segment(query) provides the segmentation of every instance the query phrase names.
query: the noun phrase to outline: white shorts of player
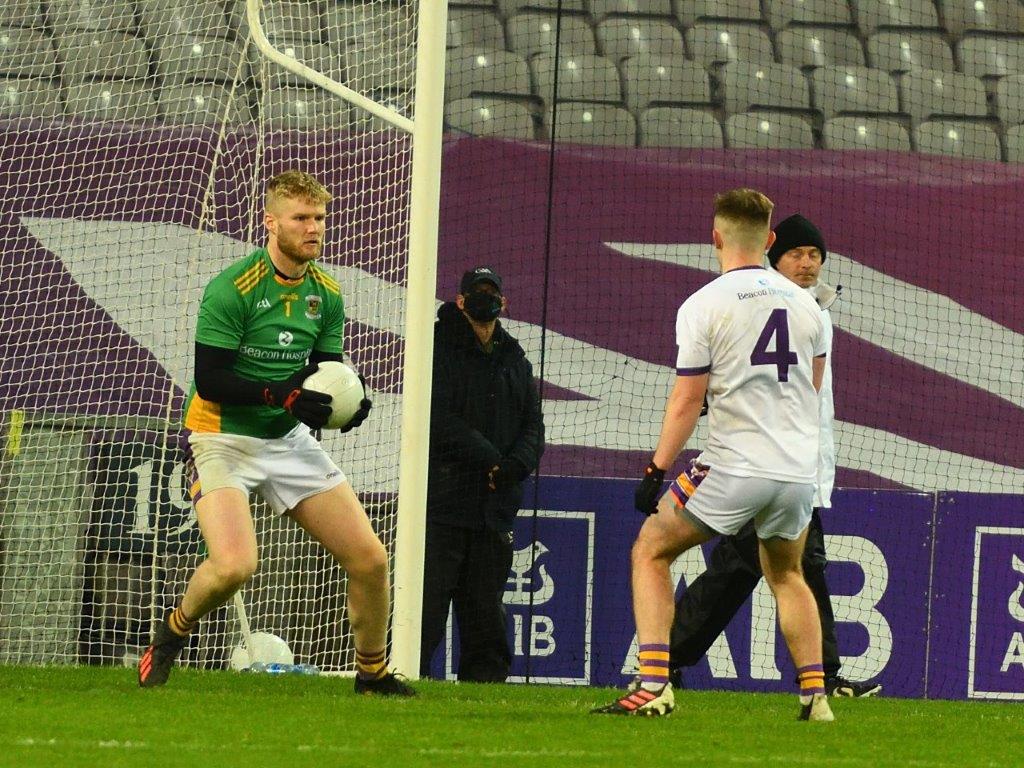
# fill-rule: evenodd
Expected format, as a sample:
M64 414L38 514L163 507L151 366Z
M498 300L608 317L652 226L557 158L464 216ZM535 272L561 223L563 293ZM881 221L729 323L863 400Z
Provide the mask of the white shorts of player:
M199 496L224 487L237 488L247 494L256 490L277 514L282 514L307 498L330 489L346 481L345 475L311 434L307 426L300 424L282 438L267 439L230 434L193 433L189 438L199 485Z
M730 535L737 533L749 520L754 519L758 537L762 539L778 537L790 540L797 539L810 522L814 487L811 483L804 484L764 478L730 475L713 467L699 484L680 512L717 534Z

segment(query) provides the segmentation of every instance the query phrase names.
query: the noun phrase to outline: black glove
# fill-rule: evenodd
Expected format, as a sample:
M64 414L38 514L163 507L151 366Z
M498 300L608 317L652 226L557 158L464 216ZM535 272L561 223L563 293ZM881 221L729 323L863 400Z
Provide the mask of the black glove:
M488 472L489 486L492 490L501 490L515 485L521 482L527 477L528 473L524 465L518 460L514 458L503 458Z
M635 508L640 512L648 516L656 512L658 499L660 494L661 487L665 477L665 470L657 467L652 460L644 472L644 476L635 490L634 498Z
M311 363L284 381L268 383L263 392L264 402L270 406L281 407L303 423L314 429L319 429L325 425L331 414L331 397L327 394L302 388L302 382L319 368L317 363Z
M339 432L344 433L348 432L362 424L367 417L372 407L372 401L365 397L361 400L360 407L355 413L346 425L340 428Z

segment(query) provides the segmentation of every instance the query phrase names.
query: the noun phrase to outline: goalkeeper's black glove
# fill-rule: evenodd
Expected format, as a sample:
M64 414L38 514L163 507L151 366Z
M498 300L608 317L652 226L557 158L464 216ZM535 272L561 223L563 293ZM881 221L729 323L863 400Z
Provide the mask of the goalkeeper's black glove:
M363 388L364 396L360 403L360 407L345 426L341 427L339 431L342 433L346 433L359 426L365 421L372 407L372 402L369 398L365 397L366 388L365 383L365 379L360 373L359 378Z
M302 382L319 368L317 363L311 363L284 381L268 383L264 388L263 395L265 403L270 406L281 407L303 423L314 429L322 428L327 422L331 414L331 397L327 394L302 388Z
M640 512L648 516L656 512L659 495L665 476L665 470L657 467L653 461L644 470L644 476L635 490L634 498L635 508Z

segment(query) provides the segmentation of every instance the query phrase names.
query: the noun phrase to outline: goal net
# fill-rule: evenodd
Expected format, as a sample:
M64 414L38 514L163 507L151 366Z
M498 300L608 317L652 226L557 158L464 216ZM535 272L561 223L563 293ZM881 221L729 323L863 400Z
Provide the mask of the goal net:
M199 297L210 277L264 242L262 193L266 178L292 167L311 172L333 192L322 264L341 284L347 315L344 352L366 377L375 404L372 416L357 432L325 436L324 445L351 480L389 552L394 545L411 150L409 136L267 61L252 44L244 2L212 0L53 0L47 3L5 2L0 27L0 258L3 272L0 396L0 663L131 663L149 639L152 624L177 602L204 551L183 483L182 405L192 376L192 346ZM415 4L376 2L265 2L262 28L275 48L361 94L412 117ZM257 501L255 512L261 567L244 594L252 629L282 636L300 660L331 670L353 669L354 655L344 613L345 577L319 546ZM183 658L187 664L221 668L240 639L234 610L227 606L207 617Z

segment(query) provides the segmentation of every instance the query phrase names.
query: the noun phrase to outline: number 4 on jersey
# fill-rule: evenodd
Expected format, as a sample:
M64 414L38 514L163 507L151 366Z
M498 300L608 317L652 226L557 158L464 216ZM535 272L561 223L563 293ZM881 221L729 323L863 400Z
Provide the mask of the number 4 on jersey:
M788 382L789 366L798 364L798 356L789 348L789 332L787 314L787 310L783 308L777 308L772 311L756 343L750 358L751 366L764 365L776 365L778 382ZM774 336L774 351L768 349Z

